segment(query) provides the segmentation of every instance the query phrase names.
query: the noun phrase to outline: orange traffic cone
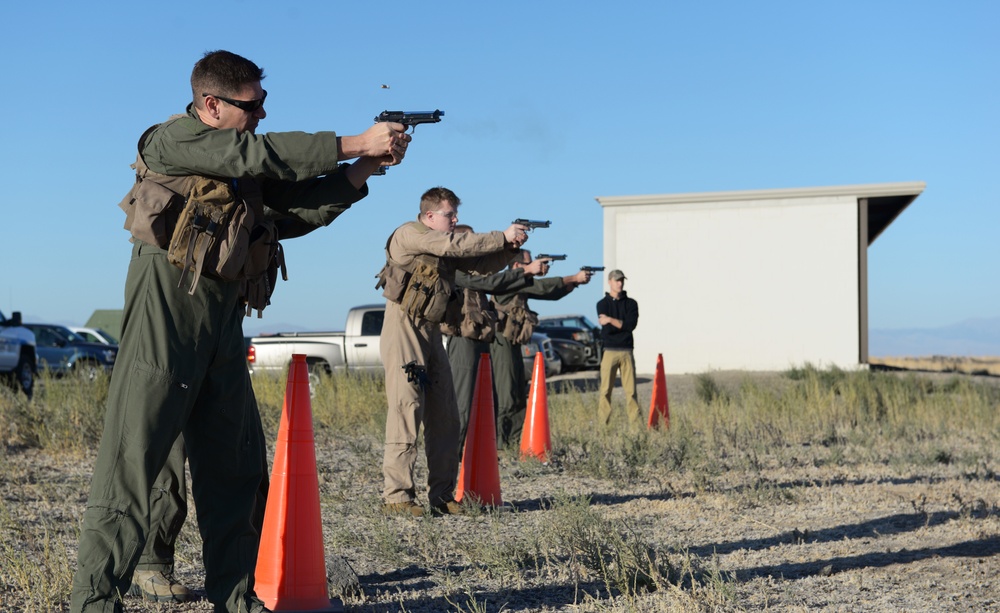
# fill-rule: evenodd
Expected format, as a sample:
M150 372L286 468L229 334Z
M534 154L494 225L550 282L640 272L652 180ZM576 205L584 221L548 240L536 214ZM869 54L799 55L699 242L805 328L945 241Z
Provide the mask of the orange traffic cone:
M460 503L467 494L478 504L494 506L502 506L493 399L492 367L489 353L482 353L479 362L471 415L454 499Z
M294 354L288 375L262 532L255 575L255 592L270 610L276 611L342 611L339 601L331 601L328 594L312 421L308 372L305 355Z
M656 369L652 393L648 423L648 428L658 428L661 417L664 428L669 428L669 408L665 375L662 354L658 354Z
M552 447L547 405L547 391L545 377L545 366L543 353L537 352L535 358L528 405L520 445L521 458L534 457L546 463Z

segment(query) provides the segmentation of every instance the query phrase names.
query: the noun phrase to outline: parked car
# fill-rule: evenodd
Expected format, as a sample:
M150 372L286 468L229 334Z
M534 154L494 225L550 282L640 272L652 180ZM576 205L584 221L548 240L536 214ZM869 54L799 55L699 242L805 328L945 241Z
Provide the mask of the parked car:
M74 373L88 379L94 379L100 371L110 371L113 367L118 351L117 346L88 342L65 326L54 324L27 323L23 325L34 333L36 340L36 349L39 366L58 376Z
M561 373L573 372L589 368L587 363L589 351L587 346L582 343L572 340L560 338L553 334L549 339L556 353L559 357L561 365ZM538 330L548 335L549 329L542 328Z
M34 378L37 371L36 360L36 343L34 333L22 325L21 312L13 312L10 320L0 311L0 375L15 389L22 391L30 400L33 394L34 386Z
M563 371L563 365L559 354L554 345L554 341L545 335L535 331L532 336L530 341L522 346L522 355L524 362L526 379L530 381L533 377L534 371L534 363L536 354L540 352L542 353L545 364L546 377L558 374Z
M599 368L602 350L600 327L594 324L583 315L541 316L536 330L551 338L556 349L563 361L563 367L564 371Z
M81 327L71 327L68 328L73 332L79 335L88 342L117 346L119 343L118 339L105 330L99 328Z

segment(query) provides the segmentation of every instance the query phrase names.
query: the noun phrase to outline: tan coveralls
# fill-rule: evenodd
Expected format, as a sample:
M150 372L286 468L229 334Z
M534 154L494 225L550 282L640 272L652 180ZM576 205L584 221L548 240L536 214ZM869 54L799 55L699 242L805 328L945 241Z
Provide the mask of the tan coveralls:
M425 449L428 467L428 501L433 506L453 500L459 461L458 450L459 422L457 405L449 361L443 343L439 323L420 318L413 322L397 302L387 300L380 346L380 352L384 367L388 407L383 465L384 479L383 495L386 503L400 503L415 500L414 472L418 429L423 423ZM441 277L454 289L455 269L486 274L498 272L520 253L517 249L507 249L503 233L498 231L487 233L448 233L431 230L419 222L408 222L394 232L387 246L388 264L406 268L418 255L426 254L442 258ZM412 361L426 369L427 383L422 386L417 380L409 381L404 366Z

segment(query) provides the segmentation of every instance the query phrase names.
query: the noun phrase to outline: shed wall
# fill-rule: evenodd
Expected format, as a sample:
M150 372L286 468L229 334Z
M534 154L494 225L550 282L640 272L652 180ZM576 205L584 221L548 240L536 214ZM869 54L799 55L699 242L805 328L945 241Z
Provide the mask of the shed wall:
M856 196L633 205L604 208L606 266L623 270L627 277L625 291L639 303L640 321L635 333L637 372L653 373L657 355L662 352L667 373L696 373L719 369L782 370L809 362L817 366L857 367L860 355L858 209Z

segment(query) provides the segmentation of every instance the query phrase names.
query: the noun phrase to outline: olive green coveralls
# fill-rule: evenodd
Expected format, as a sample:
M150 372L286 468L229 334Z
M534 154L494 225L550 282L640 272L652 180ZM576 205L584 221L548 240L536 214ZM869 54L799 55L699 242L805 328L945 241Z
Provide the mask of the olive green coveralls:
M447 352L451 368L458 408L460 432L458 449L460 459L470 419L480 358L483 353L489 353L492 340L478 340L456 335L447 338ZM503 270L493 275L473 275L460 271L456 271L456 284L458 288L486 293L500 294L516 292L532 284L532 277L525 275L522 268ZM496 398L492 405L496 406Z
M70 611L120 611L121 601L153 525L171 513L171 502L152 493L154 481L161 490L183 492L183 452L186 445L205 564L205 590L216 612L245 613L263 609L252 588L267 484L266 444L246 364L242 320L246 312L239 282L225 282L203 275L193 295L188 294L189 277L180 288L181 270L168 262L163 249L135 240L126 281L120 350L110 384L104 428L82 526ZM174 176L196 174L237 179L239 195L263 197L266 215L276 220L281 238L293 237L329 223L367 193L367 185L357 191L339 171L335 132L255 134L213 129L200 121L189 105L187 115L167 121L150 133L140 154L153 172Z
M187 516L186 479L184 469L186 454L184 450L183 434L175 442L161 471L152 487L150 497L150 523L146 544L135 570L152 570L162 572L168 576L172 575L174 568L174 556L176 540Z
M419 317L412 320L398 303L388 298L380 341L380 353L385 370L385 381L388 405L383 463L384 484L383 496L386 503L402 503L415 500L414 468L416 463L418 429L423 424L425 450L428 467L428 500L431 505L439 505L453 500L459 461L458 450L459 420L450 364L444 346L439 324ZM478 233L448 233L431 230L419 222L410 222L395 230L387 245L387 264L407 268L419 254L440 257L441 278L453 289L455 269L488 274L499 271L520 254L518 249L508 249L502 232ZM426 384L416 379L409 381L404 366L412 361L426 372Z
M527 381L522 353L522 345L510 341L501 331L497 333L494 341L490 346L494 385L496 393L496 422L498 447L505 447L511 445L519 445L525 419L527 398ZM507 294L495 294L494 299L501 305L509 303L516 296L546 300L557 300L569 294L576 286L564 284L562 277L543 278L535 277L532 285L519 292Z

